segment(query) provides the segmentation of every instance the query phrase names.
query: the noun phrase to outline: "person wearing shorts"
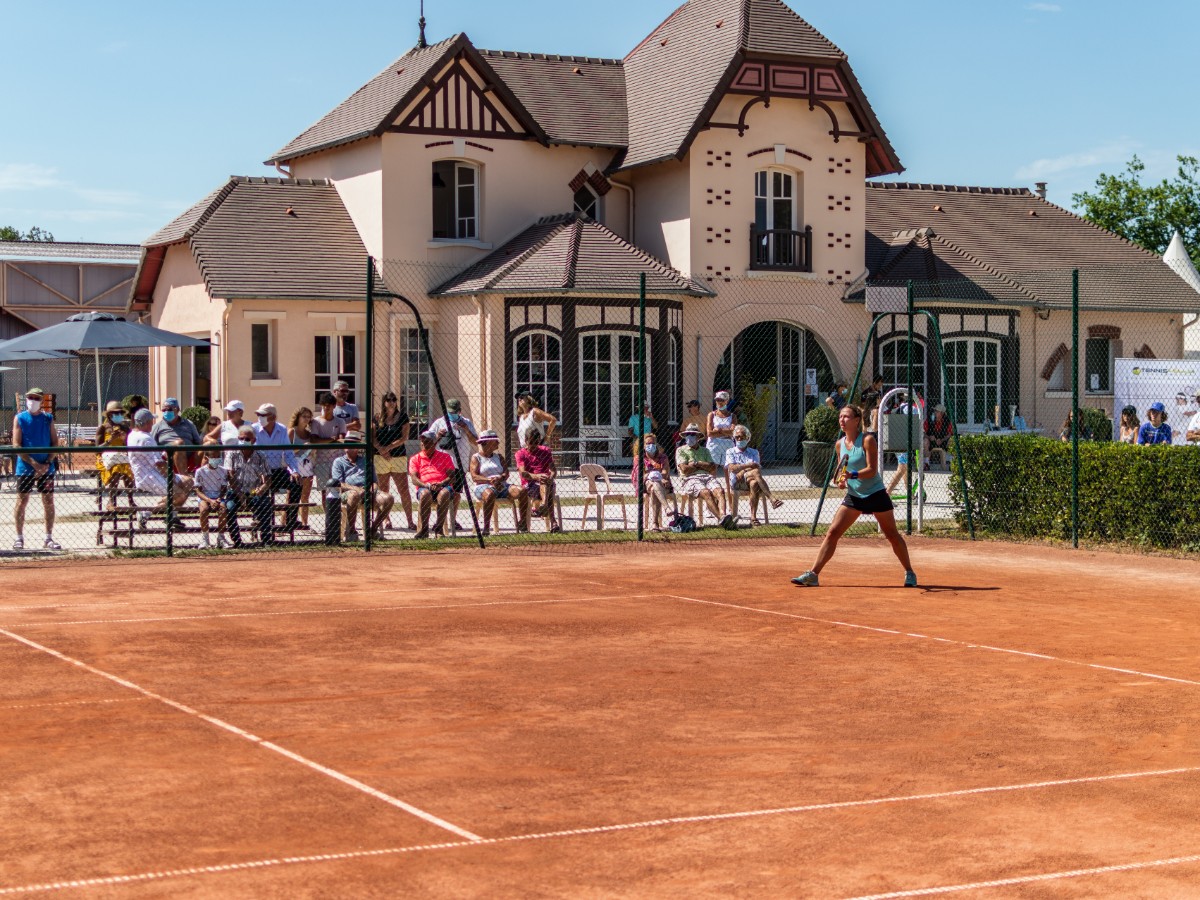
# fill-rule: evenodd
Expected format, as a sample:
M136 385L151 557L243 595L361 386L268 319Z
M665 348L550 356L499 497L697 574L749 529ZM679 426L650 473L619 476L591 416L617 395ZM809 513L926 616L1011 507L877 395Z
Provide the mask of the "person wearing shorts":
M144 408L135 413L133 429L126 444L133 451L129 453L130 465L134 475L135 485L138 490L163 499L154 508L141 510L138 515L140 529L145 530L152 514L165 510L168 502L168 487L165 454L148 451L139 451L135 448L157 447L149 432L154 423L154 417L150 410ZM182 509L193 489L193 479L188 476L173 474L172 498L175 508Z
M690 424L682 432L685 443L676 450L676 466L682 478L682 492L706 504L714 518L719 520L721 527L731 530L735 527L733 515L725 515L722 519L720 505L724 492L721 482L716 476L717 466L706 447L700 444L702 433L701 428Z
M48 550L60 550L61 546L52 538L55 518L54 491L54 477L57 467L56 455L52 453L19 453L15 468L18 494L14 512L16 536L13 545L14 550L24 550L23 528L29 495L35 491L41 495L45 522L45 537L43 547ZM12 432L14 447L50 448L59 446L57 431L53 425L53 417L42 409L44 394L41 388L31 388L25 395L26 409L14 417Z
M526 444L516 452L515 460L522 484L531 501L536 501L538 505L530 510L532 515L545 517L548 532L559 533L563 528L556 516L556 484L557 470L551 450L540 442L540 435L535 428L526 434Z
M473 487L474 498L482 504L481 517L481 530L485 536L489 534L493 508L498 499L508 499L517 504L518 511L516 527L518 533L528 533L530 505L529 493L524 487L510 484L508 467L502 455L498 452L499 436L494 430L484 430L478 437L479 451L472 455L469 466L469 474Z
M418 511L418 529L414 537L420 540L429 536L429 520L431 512L436 505L437 513L434 529L435 536L443 532L447 515L454 516L458 495L452 487L455 469L453 456L437 448L439 436L437 432L427 429L420 434L421 450L409 458L409 479L417 488Z
M847 491L847 495L836 512L811 569L792 579L792 583L804 587L819 587L819 574L833 556L840 538L862 514L874 515L892 550L905 569L904 587L917 587L917 578L911 564L906 544L895 523L894 507L878 470L878 443L875 437L862 431L862 410L855 405L847 404L839 412L839 424L844 434L834 447L839 459L839 471L835 483Z
M406 445L411 427L408 415L399 408L397 395L389 390L381 396L382 412L376 417L373 438L375 446L374 468L379 480L379 489L388 494L394 485L400 498L410 531L416 531L412 510L412 501L408 478L408 462ZM389 517L385 527L392 528Z

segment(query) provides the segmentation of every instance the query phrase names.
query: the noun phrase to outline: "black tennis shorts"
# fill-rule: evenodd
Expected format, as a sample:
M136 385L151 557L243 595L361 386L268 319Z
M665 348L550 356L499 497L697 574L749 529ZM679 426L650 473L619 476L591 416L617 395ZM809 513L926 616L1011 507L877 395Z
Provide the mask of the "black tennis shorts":
M40 476L32 472L17 475L17 494L29 494L35 492L42 494L54 494L54 471L50 470Z
M880 512L894 510L894 505L887 491L882 489L864 498L859 498L847 493L841 504L864 514L874 514Z

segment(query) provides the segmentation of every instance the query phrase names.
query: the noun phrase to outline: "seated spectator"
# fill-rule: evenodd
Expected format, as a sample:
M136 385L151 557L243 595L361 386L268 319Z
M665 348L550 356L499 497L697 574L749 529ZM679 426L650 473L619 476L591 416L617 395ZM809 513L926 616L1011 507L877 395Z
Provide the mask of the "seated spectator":
M202 444L206 445L221 444L221 440L222 422L220 418L215 416L210 416L207 420L202 432ZM205 460L207 460L207 454L205 454Z
M840 410L847 402L848 386L845 382L839 381L836 384L834 389L825 400L825 405L836 410Z
M1074 414L1069 411L1060 431L1060 441L1068 442L1072 440L1072 426ZM1093 440L1093 435L1090 429L1081 421L1078 427L1078 436L1079 440Z
M706 504L714 518L723 528L732 529L735 523L731 514L721 517L720 500L725 495L720 480L716 477L717 465L712 459L707 448L700 443L703 433L700 428L690 424L683 432L685 444L676 450L676 466L683 479L682 492Z
M154 508L141 510L138 515L139 528L145 530L152 514L165 510L169 501L179 510L184 506L192 490L193 482L191 477L174 473L168 473L165 454L136 448L148 448L157 446L150 433L155 418L149 409L141 408L135 415L133 428L127 440L129 462L137 489L162 499ZM168 474L173 482L167 482Z
M363 504L368 488L365 455L358 447L347 447L343 455L333 461L329 486L340 486L345 507L345 528L344 541L354 541L359 539L356 528L357 516ZM368 526L373 537L380 540L383 536L383 526L394 503L394 498L390 493L376 490L373 498L374 518L368 517ZM362 443L364 438L363 432L352 431L347 434L348 443ZM373 485L378 482L377 475L372 481Z
M299 463L291 449L278 450L268 449L277 446L286 446L290 444L289 432L277 419L277 409L274 404L264 403L257 410L258 423L253 426L255 441L264 457L270 472L270 494L273 498L275 491L286 491L287 499L283 516L283 527L293 534L298 526L298 511L302 489Z
M498 499L503 498L516 502L519 510L516 528L518 533L527 533L529 529L530 499L528 491L524 487L510 484L508 467L502 455L498 453L499 437L495 431L485 430L478 437L479 452L472 455L469 472L473 487L474 498L482 504L481 519L481 530L485 536L489 534L493 508Z
M437 432L427 429L420 434L421 450L410 457L409 464L410 480L417 490L418 508L418 529L414 537L420 539L429 537L429 520L432 509L436 506L437 516L434 527L435 536L443 532L447 515L454 516L453 507L458 497L453 488L455 470L453 457L437 448L439 436Z
M761 470L761 462L759 452L749 446L751 434L747 426L739 425L734 428L733 434L735 446L727 451L724 462L725 469L730 480L731 490L748 493L752 526L759 525L758 511L760 502L769 502L774 510L783 506L783 501L773 497Z
M109 496L108 509L115 510L117 493L123 488L130 491L134 485L133 474L125 448L129 432L129 428L120 405L117 401L110 401L106 407L104 418L96 432L95 442L98 449L96 463L102 486L108 489Z
M198 430L192 422L181 415L179 401L173 397L169 397L163 402L161 418L152 428L150 435L157 446L180 445L196 446L201 444L201 437ZM195 468L193 455L188 453L173 454L176 473L184 474Z
M209 524L210 514L215 513L218 518L219 529L217 544L220 549L226 547L225 532L227 528L227 515L225 503L229 485L230 472L222 466L222 453L216 449L205 453L205 463L198 468L194 476L194 487L198 502L199 520L201 532L200 549L210 549ZM219 431L220 423L218 419L217 427Z
M1198 411L1191 419L1187 426L1185 438L1188 443L1200 443L1200 411ZM1196 388L1194 399L1199 406L1200 404L1200 388Z
M927 450L939 449L947 453L949 449L949 444L952 434L952 427L944 405L938 404L934 409L934 415L924 423L924 428Z
M238 444L231 454L231 465L229 471L229 485L225 501L227 516L227 528L232 546L238 548L243 547L237 513L241 508L253 512L262 546L272 546L275 542L273 519L273 499L271 487L271 472L266 459L255 447L258 434L252 425L243 425L238 434Z
M1167 416L1163 402L1156 401L1150 405L1147 411L1148 421L1142 424L1138 434L1138 445L1172 444L1173 434L1171 427L1166 424Z
M536 501L537 505L530 510L532 515L545 517L548 531L552 533L562 533L562 527L556 516L556 480L557 472L552 453L549 448L541 444L539 434L535 428L528 432L525 445L517 451L515 459L522 483L531 501Z
M655 432L650 432L643 438L644 444L640 449L636 441L633 448L633 468L631 474L631 480L636 490L641 480L640 454L638 450L644 451L645 467L644 492L650 503L655 525L653 531L661 531L662 513L664 509L670 509L672 516L679 516L670 474L670 463L668 455L659 444Z
M1122 409L1119 425L1119 442L1126 444L1136 444L1141 424L1134 406L1128 405Z

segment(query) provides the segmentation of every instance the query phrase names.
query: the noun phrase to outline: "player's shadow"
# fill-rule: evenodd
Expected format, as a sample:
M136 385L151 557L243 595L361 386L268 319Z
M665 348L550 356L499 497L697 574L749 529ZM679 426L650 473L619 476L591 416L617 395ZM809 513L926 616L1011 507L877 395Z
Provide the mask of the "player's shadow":
M877 585L846 585L846 587L854 587L866 589L886 589L935 593L946 592L954 593L959 592L991 592L1000 590L999 586L965 586L920 584L916 588L906 587L902 585L889 585L881 588Z

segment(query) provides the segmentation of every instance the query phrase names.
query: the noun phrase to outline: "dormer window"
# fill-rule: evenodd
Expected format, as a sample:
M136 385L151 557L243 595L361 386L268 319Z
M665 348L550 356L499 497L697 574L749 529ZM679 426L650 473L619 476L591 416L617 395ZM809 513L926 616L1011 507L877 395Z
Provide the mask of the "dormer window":
M480 171L474 164L448 160L433 162L432 186L433 206L433 239L438 240L478 240L478 222Z
M594 221L599 221L599 198L595 191L588 184L584 184L574 194L574 210Z

